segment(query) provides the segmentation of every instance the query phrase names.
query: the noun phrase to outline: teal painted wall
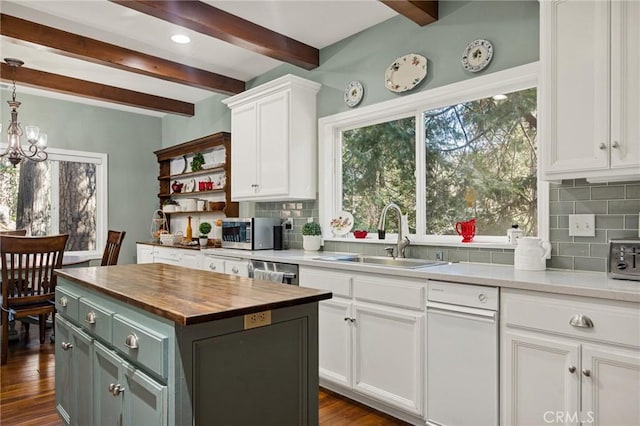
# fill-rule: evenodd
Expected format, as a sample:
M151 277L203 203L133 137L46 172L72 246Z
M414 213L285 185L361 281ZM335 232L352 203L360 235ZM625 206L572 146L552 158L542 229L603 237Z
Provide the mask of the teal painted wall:
M396 98L403 95L388 91L384 86L384 74L386 69L397 57L409 53L418 53L428 58L428 76L415 90L406 93L429 89L476 76L463 70L460 61L464 48L468 42L478 38L486 38L493 43L495 52L492 62L483 73L489 73L536 61L539 57L538 26L538 1L440 1L439 22L421 27L403 17L395 17L321 50L319 68L309 71L288 64L282 65L248 82L248 89L289 73L319 82L323 85L318 97L318 118L348 110L343 101L343 91L350 80L359 80L364 84L365 94L361 105L369 105ZM219 131L230 131L230 115L227 107L220 102L225 96L215 95L196 105L195 117L187 118L168 115L162 119L163 146L169 146Z
M162 127L160 118L32 95L22 94L18 91L17 99L23 103L19 109L19 120L23 125L35 124L48 134L48 145L53 148L98 152L108 154L109 201L108 224L110 229L127 231L118 263L134 263L136 250L135 241L148 241L151 215L157 206L157 180L158 166L153 151L161 148ZM1 94L0 119L4 131L10 121L9 110L6 102L10 97L10 92L2 89Z

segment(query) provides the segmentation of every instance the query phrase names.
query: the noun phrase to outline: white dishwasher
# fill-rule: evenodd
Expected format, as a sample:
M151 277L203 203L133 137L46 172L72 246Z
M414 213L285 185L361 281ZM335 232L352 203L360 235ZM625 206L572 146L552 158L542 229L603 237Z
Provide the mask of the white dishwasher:
M499 424L499 332L498 321L499 293L497 288L429 280L427 290L427 363L426 370L427 392L427 425L436 426L493 426Z

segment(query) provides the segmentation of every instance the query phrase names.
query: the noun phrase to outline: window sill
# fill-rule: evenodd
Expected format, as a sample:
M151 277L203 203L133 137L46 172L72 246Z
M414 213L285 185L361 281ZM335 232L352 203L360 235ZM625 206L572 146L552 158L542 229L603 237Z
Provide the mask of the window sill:
M507 243L504 237L501 242L499 237L483 237L486 239L483 242L482 237L476 237L477 240L469 243L462 243L459 237L450 237L446 236L421 239L415 239L410 236L411 246L433 246L460 247L474 249L489 249L514 250L516 246ZM343 237L330 237L322 239L326 242L366 244L381 244L393 246L397 244L397 235L388 236L385 240L379 240L376 235L369 235L365 238L358 239L350 235Z

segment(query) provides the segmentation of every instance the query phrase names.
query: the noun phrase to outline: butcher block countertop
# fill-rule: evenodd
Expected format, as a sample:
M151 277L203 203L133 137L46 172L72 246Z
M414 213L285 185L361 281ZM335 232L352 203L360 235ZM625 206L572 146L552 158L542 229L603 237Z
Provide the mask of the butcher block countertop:
M151 264L123 265L100 267L91 267L56 270L56 274L60 277L123 302L182 325L191 325L258 312L315 302L333 297L331 292L269 282L164 264L155 263Z

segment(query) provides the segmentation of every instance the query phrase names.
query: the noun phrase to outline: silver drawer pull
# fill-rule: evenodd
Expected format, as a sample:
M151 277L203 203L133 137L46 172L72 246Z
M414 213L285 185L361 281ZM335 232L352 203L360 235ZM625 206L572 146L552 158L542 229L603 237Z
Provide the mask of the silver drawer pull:
M599 145L599 149L601 150L605 150L607 149L607 145L604 143L600 143Z
M67 342L62 342L61 344L61 348L65 351L67 351L72 348L73 348L73 345L71 343Z
M576 371L576 367L572 365L571 364L568 368L568 370L570 373L574 373Z
M68 300L66 296L62 296L59 301L60 306L63 307L67 307L68 303Z
M124 345L128 348L131 349L138 349L139 347L138 339L136 335L134 334L130 334L126 337Z
M591 375L591 371L588 369L584 369L583 368L582 373L585 377L590 377Z
M232 266L232 272L237 274L239 271L238 267L234 266L233 268Z
M575 327L584 328L593 328L594 324L590 318L584 315L580 314L575 314L577 315L572 316L569 322L570 325Z
M109 391L114 397L120 395L125 390L123 386L119 384L113 384L113 383L109 385Z
M212 270L216 270L216 265L212 263L210 263L209 268Z
M87 322L89 324L94 325L96 322L96 316L95 312L91 311L87 313L85 317L85 322Z

